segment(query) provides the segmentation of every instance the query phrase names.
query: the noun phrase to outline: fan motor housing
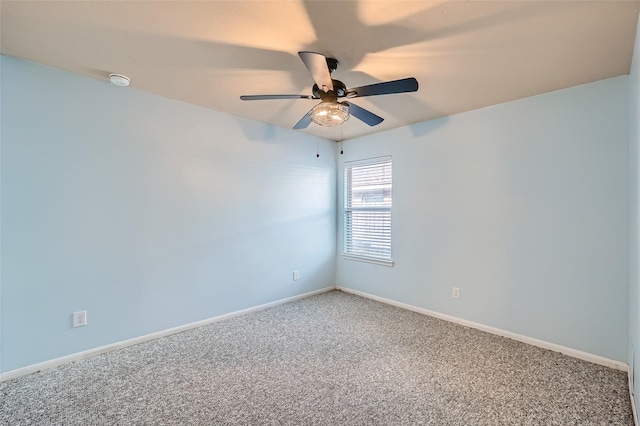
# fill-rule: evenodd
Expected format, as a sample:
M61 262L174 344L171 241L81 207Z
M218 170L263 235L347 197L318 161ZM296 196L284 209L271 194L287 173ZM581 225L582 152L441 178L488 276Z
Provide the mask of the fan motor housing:
M346 85L340 81L332 79L333 87L333 91L329 91L328 93L333 92L337 98L346 96L347 90ZM314 84L312 90L313 96L317 98L321 98L327 94L318 88L317 84Z

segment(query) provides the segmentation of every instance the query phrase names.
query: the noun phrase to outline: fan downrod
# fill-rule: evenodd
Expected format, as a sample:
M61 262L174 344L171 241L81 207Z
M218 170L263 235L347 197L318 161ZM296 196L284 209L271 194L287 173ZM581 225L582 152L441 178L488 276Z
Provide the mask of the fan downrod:
M337 59L333 58L326 58L327 65L330 72L330 73L334 73L332 72L336 71L339 62Z

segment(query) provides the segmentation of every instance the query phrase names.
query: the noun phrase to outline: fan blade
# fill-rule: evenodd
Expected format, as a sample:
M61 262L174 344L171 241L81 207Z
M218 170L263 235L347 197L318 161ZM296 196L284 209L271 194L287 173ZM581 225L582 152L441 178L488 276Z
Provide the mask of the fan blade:
M384 119L369 111L352 103L346 102L341 102L342 104L346 104L349 108L349 113L370 126L374 126L381 123Z
M301 59L311 74L318 87L324 92L333 90L333 85L331 76L325 56L321 54L312 52L303 51L298 53Z
M302 117L299 121L293 128L294 129L303 129L308 127L311 122L312 122L310 112L311 112L310 110L307 114Z
M263 100L284 99L314 99L314 97L310 95L243 95L239 98L244 101L255 100Z
M412 77L403 79L373 84L349 89L346 96L349 98L380 95L400 93L410 92L414 92L418 90L418 81Z

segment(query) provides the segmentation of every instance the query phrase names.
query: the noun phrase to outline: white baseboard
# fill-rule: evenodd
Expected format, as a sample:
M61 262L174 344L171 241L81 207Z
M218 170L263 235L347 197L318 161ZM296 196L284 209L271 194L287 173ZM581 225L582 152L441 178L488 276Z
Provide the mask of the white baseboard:
M561 353L576 358L619 370L628 371L628 366L625 362L618 361L548 342L504 330L440 313L422 308L373 295L341 286L336 286L338 290L346 292L405 309L440 319L508 338L535 346Z
M631 403L632 412L635 426L639 426L637 408L635 401L634 394L633 385L631 375L629 370L628 375L628 379L629 391Z
M630 393L631 406L633 415L634 423L635 426L639 426L638 416L637 411L637 406L636 406L634 397L632 393Z
M533 338L440 313L389 299L384 298L348 288L339 286L332 286L249 308L145 335L69 355L43 362L0 373L0 382L8 380L43 370L130 346L206 325L279 305L336 289L405 309L494 334L532 345L562 353L576 358L624 371L628 371L628 365L625 363ZM632 399L632 404L637 426L638 426L635 403Z
M252 307L176 327L95 348L89 350L68 355L43 362L0 373L0 382L5 381L36 372L101 354L178 333L191 329L243 315L253 312L262 310L336 289L336 287L332 286L317 290Z

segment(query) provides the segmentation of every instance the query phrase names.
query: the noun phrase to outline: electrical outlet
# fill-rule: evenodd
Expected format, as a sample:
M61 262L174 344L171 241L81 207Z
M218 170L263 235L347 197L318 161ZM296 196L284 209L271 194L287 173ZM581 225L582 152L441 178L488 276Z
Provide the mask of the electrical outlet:
M300 275L299 271L293 271L293 280L296 281L300 279Z
M460 288L458 287L453 287L452 292L452 297L456 299L459 299L460 297Z
M73 313L73 327L78 327L87 325L87 311L79 311Z

